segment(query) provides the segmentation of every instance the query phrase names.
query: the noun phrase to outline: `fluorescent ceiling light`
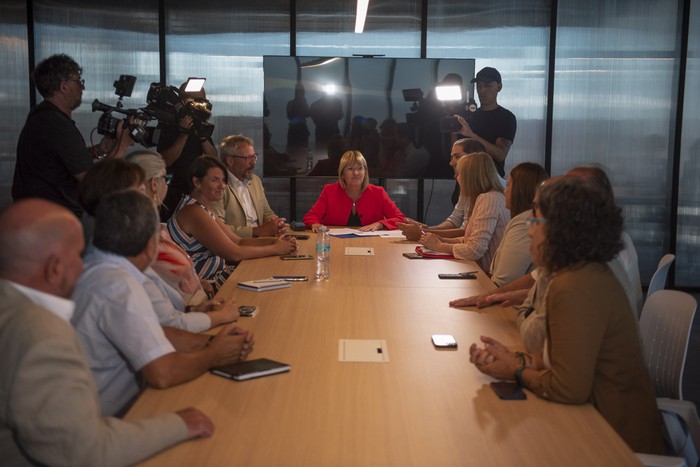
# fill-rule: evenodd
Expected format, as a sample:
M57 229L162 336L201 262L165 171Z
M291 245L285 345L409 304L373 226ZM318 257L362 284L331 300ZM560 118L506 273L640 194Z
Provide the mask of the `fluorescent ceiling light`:
M364 27L368 6L369 0L357 0L357 8L355 29L355 33L363 33Z
M454 85L438 85L435 89L438 100L443 101L458 101L462 99L462 95L460 86Z

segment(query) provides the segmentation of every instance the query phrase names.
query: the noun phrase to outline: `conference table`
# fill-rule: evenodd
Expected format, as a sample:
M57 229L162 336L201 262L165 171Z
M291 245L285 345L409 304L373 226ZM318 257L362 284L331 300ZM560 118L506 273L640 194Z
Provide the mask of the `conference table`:
M610 466L641 465L636 456L590 404L576 406L545 402L527 390L527 400L500 400L488 385L493 379L481 373L469 362L469 346L483 335L495 337L514 350L522 347L514 321L515 309L497 306L481 309L448 307L448 301L496 288L474 262L445 259L408 259L402 253L413 252L417 244L400 237L331 238L331 275L328 281L314 281L315 261L284 261L277 257L243 261L220 290L218 296L234 298L238 304L259 306L257 316L239 319L239 324L255 333L255 348L249 358L267 358L291 364L290 372L238 382L207 373L188 383L164 390L146 389L126 416L127 420L195 406L211 417L216 428L213 437L181 443L142 464L152 466L468 466ZM339 362L340 340L384 340L385 362ZM237 282L267 278L273 275L308 275L309 282L293 282L290 288L260 292L238 289ZM436 349L430 340L433 334L452 334L458 343L458 349ZM476 280L439 279L437 274L478 271ZM314 254L314 235L299 242L299 253ZM373 256L346 255L346 247L371 249Z

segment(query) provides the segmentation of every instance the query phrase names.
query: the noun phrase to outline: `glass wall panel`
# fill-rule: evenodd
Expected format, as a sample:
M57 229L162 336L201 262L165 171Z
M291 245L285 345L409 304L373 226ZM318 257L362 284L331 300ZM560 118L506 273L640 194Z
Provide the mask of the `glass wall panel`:
M552 156L552 172L559 175L575 165L595 163L604 165L611 179L617 199L624 209L627 230L632 237L638 252L642 282L648 282L661 256L670 249L671 150L674 127L676 90L678 79L678 2L611 2L596 0L584 4L573 0L560 0L557 39Z
M690 28L687 61L683 116L678 218L676 273L674 285L700 287L700 183L700 135L697 130L700 126L700 2L691 2Z
M550 0L498 0L494 2L457 2L449 0L431 1L428 6L427 57L475 58L477 71L486 66L496 67L500 72L503 80L503 88L498 97L499 104L513 112L518 124L515 140L506 160L506 173L519 162L530 161L545 164L546 102L550 23ZM447 203L454 188L454 182L438 180L434 187L426 181L425 204L429 209L425 220L430 224L436 224L444 220L452 211L452 203ZM445 163L450 163L446 154Z
M296 55L309 56L352 56L353 54L368 55L382 54L388 57L420 57L420 48L421 2L417 0L372 0L369 4L364 32L360 34L354 33L356 14L356 3L343 0L328 0L321 2L313 0L296 0L297 18Z
M36 48L35 59L37 63L55 53L67 53L82 66L85 83L81 106L73 112L73 117L88 145L98 142L102 136L94 132L99 116L92 112L90 104L95 98L108 105L115 105L118 98L114 93L113 83L123 74L136 76L137 80L131 97L125 97L123 101L126 108L140 108L146 106L146 95L151 82L159 80L158 7L157 0L144 1L127 0L117 4L103 0L87 3L74 0L46 1L38 0L34 2L34 15ZM41 98L37 93L37 103Z
M211 122L216 126L212 137L216 143L229 134L244 134L254 139L256 151L262 155L263 78L262 55L289 55L290 50L289 17L289 0L249 1L235 1L235 6L227 0L208 1L205 6L182 0L174 0L166 3L166 84L178 87L189 77L207 77L205 89L212 106ZM289 181L282 179L264 180L271 206L279 216L288 217L289 203ZM254 171L259 175L263 174L261 161Z
M11 0L1 3L0 8L0 56L3 57L4 71L0 76L0 100L3 104L3 110L0 114L0 208L11 203L11 188L15 164L17 140L27 114L29 110L29 75L28 66L26 12L25 1Z

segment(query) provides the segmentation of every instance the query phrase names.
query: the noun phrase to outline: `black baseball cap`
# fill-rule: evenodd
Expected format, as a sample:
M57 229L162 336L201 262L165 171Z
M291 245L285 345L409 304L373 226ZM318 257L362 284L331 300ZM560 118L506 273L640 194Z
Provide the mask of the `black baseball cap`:
M485 67L480 70L477 74L475 78L471 80L471 83L475 83L478 81L487 82L485 83L496 82L501 84L501 76L499 72L495 68L489 67Z

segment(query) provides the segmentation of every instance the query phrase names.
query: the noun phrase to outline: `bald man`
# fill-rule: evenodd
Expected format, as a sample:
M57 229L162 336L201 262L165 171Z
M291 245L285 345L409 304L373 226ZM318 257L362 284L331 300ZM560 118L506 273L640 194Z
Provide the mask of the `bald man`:
M26 199L12 205L0 213L0 380L0 456L3 465L101 466L130 465L139 462L168 447L189 438L210 436L214 430L211 421L197 409L190 408L133 422L101 417L97 391L84 353L77 336L69 322L75 305L69 300L83 267L81 256L84 247L82 228L79 221L69 210L47 200Z

